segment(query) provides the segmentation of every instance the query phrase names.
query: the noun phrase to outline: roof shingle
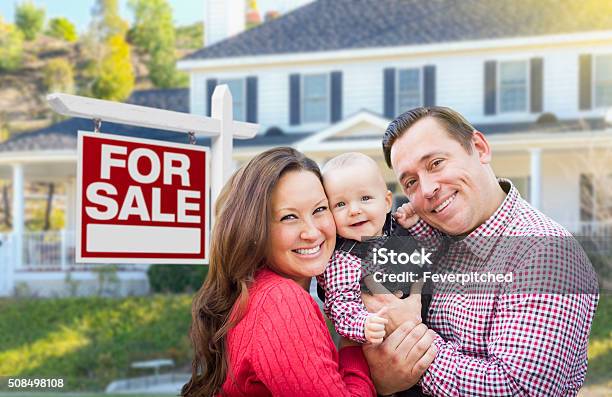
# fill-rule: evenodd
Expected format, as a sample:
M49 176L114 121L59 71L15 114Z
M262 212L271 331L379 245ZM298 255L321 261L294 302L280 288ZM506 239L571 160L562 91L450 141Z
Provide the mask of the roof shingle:
M612 30L612 1L601 0L343 0L317 0L279 18L188 55L184 60L208 59L298 53L426 44L475 40L523 37L593 31Z

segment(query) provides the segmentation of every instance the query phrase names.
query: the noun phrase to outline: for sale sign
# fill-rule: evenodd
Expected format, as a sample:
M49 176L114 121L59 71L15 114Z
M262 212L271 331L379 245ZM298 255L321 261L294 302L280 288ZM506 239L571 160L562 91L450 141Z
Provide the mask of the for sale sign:
M78 138L76 262L91 263L181 263L197 264L207 263L209 198L208 151L204 147L113 135L80 131Z

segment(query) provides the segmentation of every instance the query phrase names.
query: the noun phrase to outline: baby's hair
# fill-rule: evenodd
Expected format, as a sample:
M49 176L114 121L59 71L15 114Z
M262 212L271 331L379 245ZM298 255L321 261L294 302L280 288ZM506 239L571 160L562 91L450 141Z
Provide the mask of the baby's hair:
M362 153L356 152L350 152L348 153L341 154L333 158L326 162L322 169L322 173L324 174L334 169L345 167L360 163L366 163L378 169L378 165L375 160L368 156Z

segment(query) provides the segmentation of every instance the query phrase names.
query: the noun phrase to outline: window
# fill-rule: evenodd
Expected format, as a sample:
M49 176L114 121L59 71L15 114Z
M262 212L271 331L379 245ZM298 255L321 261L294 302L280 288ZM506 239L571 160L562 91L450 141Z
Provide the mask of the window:
M421 106L423 105L422 96L421 71L418 67L411 69L404 69L398 70L398 74L397 79L398 83L397 92L397 114L403 113L406 110Z
M527 61L508 61L499 63L499 112L526 112L528 108L527 104L528 86L528 65Z
M245 83L245 79L228 79L224 80L220 80L218 84L227 84L230 91L232 95L233 111L233 116L234 120L242 121L246 121L246 116Z
M594 69L594 85L595 107L608 107L612 106L612 54L595 56Z
M330 92L329 87L328 74L318 74L314 75L303 75L303 90L302 104L303 123L329 122L329 100Z

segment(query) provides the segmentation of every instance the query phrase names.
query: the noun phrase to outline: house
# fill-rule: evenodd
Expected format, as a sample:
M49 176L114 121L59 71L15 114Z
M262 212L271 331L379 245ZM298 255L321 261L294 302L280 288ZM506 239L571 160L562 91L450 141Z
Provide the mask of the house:
M604 116L612 104L612 3L593 0L524 0L508 1L486 0L375 0L319 0L304 6L280 18L239 34L225 30L227 38L196 51L179 62L179 68L190 73L190 112L205 115L210 112L210 94L217 83L227 83L234 96L234 117L260 124L263 137L280 136L322 164L334 155L351 150L362 151L378 160L393 191L401 196L394 177L382 160L381 137L390 119L408 109L423 105L444 105L458 110L488 137L494 151L493 167L498 176L511 178L524 198L575 233L610 227L598 215L597 203L603 195L600 173L612 173L612 131ZM254 146L247 141L235 149L235 158L239 164L270 145ZM233 16L230 5L223 1L208 0L208 6L215 16ZM219 37L226 27L211 20L205 25Z
M228 84L233 95L234 119L260 123L260 134L252 140L234 140L234 160L238 166L269 147L293 145L321 164L338 153L357 150L376 158L399 202L402 196L392 172L384 165L380 140L390 120L405 110L420 105L442 105L456 109L486 135L493 148L493 168L498 176L511 178L523 196L535 206L577 234L612 235L612 221L606 217L610 190L601 182L612 175L612 117L605 116L612 103L612 3L595 0L463 0L320 0L308 3L280 17L244 32L244 0L208 0L206 6L207 46L182 59L177 66L190 74L190 87L184 104L193 114L210 115L210 98L216 84ZM25 180L61 178L73 192L76 156L76 129L92 129L91 121L72 119L43 130L29 133L0 145L0 178L11 179L18 196ZM14 263L13 268L4 265L4 294L9 293L16 280L33 280L32 269L44 269L50 260L32 266L25 257L1 260L8 250L0 248L0 264ZM60 253L72 251L74 196L67 199L67 227L51 246ZM162 139L186 139L178 134L103 124L102 132L141 134ZM39 278L63 277L66 268L74 267L69 256ZM9 238L31 239L23 231L18 214L24 211L14 207L15 229ZM172 98L172 93L158 93L158 98ZM49 231L40 238L53 240Z

